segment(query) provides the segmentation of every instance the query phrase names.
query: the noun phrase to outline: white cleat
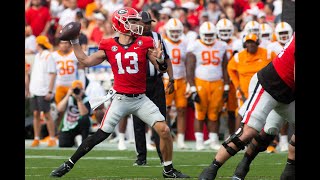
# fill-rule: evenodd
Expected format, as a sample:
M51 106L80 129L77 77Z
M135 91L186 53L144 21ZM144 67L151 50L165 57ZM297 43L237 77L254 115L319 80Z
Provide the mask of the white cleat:
M204 145L210 145L211 141L210 139L206 139L208 140L204 141Z
M202 144L204 143L196 143L196 150L199 151L206 149L204 148L206 147Z
M127 148L124 141L119 141L118 145L118 149L121 150L127 150Z
M218 142L212 142L210 145L210 149L217 150L219 150L221 146L222 145Z
M178 149L188 149L189 147L184 143L178 143L177 146Z
M156 150L156 147L148 143L145 145L147 146L147 150L154 151Z
M288 151L288 145L290 144L286 143L279 143L279 148L281 152L284 152Z

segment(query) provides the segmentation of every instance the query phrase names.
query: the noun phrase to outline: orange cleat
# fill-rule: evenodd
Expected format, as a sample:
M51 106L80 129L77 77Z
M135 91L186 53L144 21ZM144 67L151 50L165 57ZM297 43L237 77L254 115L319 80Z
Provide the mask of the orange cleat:
M49 140L48 141L48 147L55 147L56 145L56 140L55 139L51 139Z
M31 146L32 147L36 147L40 145L40 140L35 139L32 143Z
M276 153L276 148L274 146L270 145L269 147L268 145L266 152L269 153Z

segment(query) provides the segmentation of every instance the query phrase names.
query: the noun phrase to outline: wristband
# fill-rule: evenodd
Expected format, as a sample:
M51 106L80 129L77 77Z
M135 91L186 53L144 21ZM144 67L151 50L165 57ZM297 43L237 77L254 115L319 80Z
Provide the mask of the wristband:
M70 40L70 42L72 45L77 44L79 44L79 39L73 39L75 40Z
M224 91L229 91L230 88L228 84L225 84L224 87Z
M192 93L197 91L195 86L191 86L190 89L190 90Z
M163 64L160 64L160 62L156 61L159 66L159 70L162 71L166 71L168 66L167 67L167 62L166 64L165 60Z
M174 83L174 79L172 78L173 79L169 79L169 82Z

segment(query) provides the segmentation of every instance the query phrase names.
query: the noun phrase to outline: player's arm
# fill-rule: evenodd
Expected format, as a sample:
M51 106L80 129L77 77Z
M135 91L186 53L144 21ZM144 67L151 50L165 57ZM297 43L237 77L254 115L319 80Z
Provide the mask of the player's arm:
M71 44L73 45L74 51L75 54L80 64L86 67L89 67L94 66L100 64L106 59L106 55L104 51L102 50L98 50L98 51L94 53L89 56L88 56L83 52L82 48L79 43L79 39L74 39L76 40L71 40Z
M195 78L194 72L195 74L196 59L195 55L191 52L189 52L187 53L186 68L186 73L187 81L191 87L195 85L194 77Z
M222 70L223 74L224 85L229 85L230 81L229 76L227 71L227 67L228 63L227 53L225 52L223 56L222 66Z
M234 87L238 88L239 86L239 77L237 69L237 65L234 58L235 57L234 55L228 63L227 66L227 72L231 80L234 85Z

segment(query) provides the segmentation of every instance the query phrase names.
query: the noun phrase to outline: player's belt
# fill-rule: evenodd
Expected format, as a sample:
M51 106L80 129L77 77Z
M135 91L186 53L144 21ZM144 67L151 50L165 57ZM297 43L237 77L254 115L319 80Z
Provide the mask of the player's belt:
M137 97L143 94L130 94L117 92L117 94L126 95L124 96L131 97Z

